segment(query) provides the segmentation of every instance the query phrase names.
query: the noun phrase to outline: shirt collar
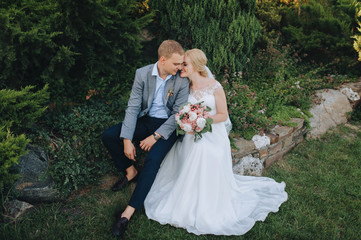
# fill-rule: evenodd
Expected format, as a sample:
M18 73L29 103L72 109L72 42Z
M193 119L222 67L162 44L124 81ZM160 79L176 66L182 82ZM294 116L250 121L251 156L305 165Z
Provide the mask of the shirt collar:
M158 66L158 62L157 61L154 65L152 72L152 76L156 76L161 79L163 79L159 76L159 72L157 66ZM172 75L170 74L166 77L165 81L166 81L172 77Z

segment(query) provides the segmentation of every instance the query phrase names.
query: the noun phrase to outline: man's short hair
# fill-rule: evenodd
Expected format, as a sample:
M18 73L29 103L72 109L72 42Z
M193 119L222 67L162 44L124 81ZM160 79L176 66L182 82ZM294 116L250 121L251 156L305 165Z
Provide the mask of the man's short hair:
M158 59L163 56L167 58L170 58L174 52L182 56L183 54L184 56L184 50L180 43L177 42L173 40L166 40L162 42L158 49Z

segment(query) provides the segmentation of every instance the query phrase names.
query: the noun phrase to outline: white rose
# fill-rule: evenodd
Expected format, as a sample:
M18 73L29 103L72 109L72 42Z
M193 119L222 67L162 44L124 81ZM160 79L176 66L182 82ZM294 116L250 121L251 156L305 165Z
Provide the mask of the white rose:
M197 114L193 112L189 112L189 120L191 121L195 121L193 120L197 119Z
M178 115L176 115L175 118L176 123L180 126L182 125L182 121L180 120L180 116Z
M202 129L205 127L206 123L206 119L202 118L198 118L197 121L197 126Z
M190 132L192 130L192 126L189 124L184 124L183 126L183 130L186 132Z
M190 110L190 106L189 105L185 105L182 109L181 112L184 113L188 113Z

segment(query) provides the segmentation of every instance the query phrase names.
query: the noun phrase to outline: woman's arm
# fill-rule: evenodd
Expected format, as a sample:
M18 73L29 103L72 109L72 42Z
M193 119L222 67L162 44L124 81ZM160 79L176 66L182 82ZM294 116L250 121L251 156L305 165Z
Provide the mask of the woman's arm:
M213 123L217 123L226 121L227 119L227 111L228 113L227 106L226 97L224 91L222 87L218 87L214 92L216 107L217 110L215 115L211 116L212 120L213 118Z

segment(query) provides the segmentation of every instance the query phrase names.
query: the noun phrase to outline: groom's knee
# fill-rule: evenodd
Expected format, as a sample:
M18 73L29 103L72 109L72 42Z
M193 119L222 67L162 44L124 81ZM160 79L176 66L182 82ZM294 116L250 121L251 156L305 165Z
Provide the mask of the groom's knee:
M106 146L114 142L121 142L119 137L120 133L120 128L121 128L120 124L116 125L115 125L105 130L102 134L102 141L105 146Z
M108 128L107 130L105 130L102 134L102 141L105 146L109 145L109 144L111 141L112 137L111 132L110 133Z

